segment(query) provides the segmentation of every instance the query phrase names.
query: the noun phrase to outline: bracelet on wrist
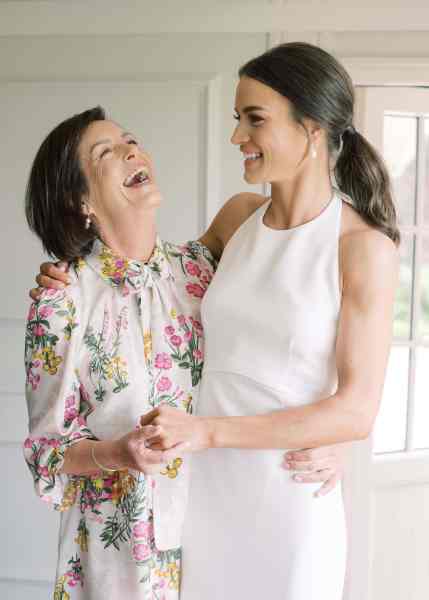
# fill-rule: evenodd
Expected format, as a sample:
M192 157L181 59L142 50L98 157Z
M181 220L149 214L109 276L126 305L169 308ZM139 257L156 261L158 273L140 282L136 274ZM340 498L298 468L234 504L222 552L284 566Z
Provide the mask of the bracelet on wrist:
M112 468L104 466L98 461L95 455L95 444L91 446L91 457L94 463L100 470L111 473L119 471L123 467L118 467Z

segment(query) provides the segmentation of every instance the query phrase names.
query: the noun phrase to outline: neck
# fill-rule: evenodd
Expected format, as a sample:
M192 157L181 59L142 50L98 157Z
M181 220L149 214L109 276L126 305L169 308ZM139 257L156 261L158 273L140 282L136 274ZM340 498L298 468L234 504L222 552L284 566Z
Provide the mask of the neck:
M328 170L322 161L311 166L311 170L305 172L292 181L274 182L271 186L272 193L271 195L272 201L266 216L267 225L279 229L286 229L296 227L317 217L323 210L331 198L333 192Z
M152 254L155 246L157 232L155 216L155 209L148 209L141 218L125 218L120 224L109 224L101 228L101 239L114 253L120 256L144 262L148 261Z

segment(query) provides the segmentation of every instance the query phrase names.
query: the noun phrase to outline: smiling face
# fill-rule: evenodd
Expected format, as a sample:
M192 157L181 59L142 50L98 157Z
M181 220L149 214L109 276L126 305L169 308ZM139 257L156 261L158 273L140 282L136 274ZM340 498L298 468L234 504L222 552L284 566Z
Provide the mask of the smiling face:
M112 231L124 225L128 221L140 218L160 205L161 196L155 180L151 157L139 146L135 136L128 132L112 121L100 120L90 124L83 135L78 150L79 160L88 183L89 192L84 201L84 214L95 214L98 226L103 230Z
M244 75L240 80L236 90L235 118L239 121L231 139L232 144L239 146L245 160L244 165L245 169L244 178L247 182L253 184L266 182L275 183L285 181L292 181L303 172L310 159L310 139L316 146L319 142L320 128L309 120L304 120L302 125L293 117L293 106L286 98L268 86Z

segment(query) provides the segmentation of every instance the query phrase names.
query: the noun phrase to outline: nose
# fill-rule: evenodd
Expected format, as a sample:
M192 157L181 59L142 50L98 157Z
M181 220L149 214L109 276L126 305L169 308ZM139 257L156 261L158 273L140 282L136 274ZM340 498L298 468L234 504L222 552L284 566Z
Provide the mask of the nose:
M126 144L125 147L125 152L124 156L126 161L132 160L136 158L137 154L137 146Z
M233 145L240 145L250 140L249 136L247 132L243 130L243 127L239 124L238 124L235 129L232 135L230 140Z

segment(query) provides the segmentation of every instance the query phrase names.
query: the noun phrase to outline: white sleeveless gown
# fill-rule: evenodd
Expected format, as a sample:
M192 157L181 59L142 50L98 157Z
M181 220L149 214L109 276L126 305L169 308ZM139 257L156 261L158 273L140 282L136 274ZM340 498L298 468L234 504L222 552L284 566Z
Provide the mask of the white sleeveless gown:
M335 194L321 214L310 222L288 230L274 230L264 225L263 219L268 203L259 208L237 231L226 246L219 268L203 301L202 314L206 337L206 358L198 408L198 415L233 416L278 411L315 402L330 395L336 388L335 344L340 303L338 249L342 203L341 195ZM218 449L193 455L190 496L183 537L183 574L181 600L341 600L346 562L346 529L341 485L324 497L314 498L313 493L321 484L294 483L289 472L281 468L284 451Z

